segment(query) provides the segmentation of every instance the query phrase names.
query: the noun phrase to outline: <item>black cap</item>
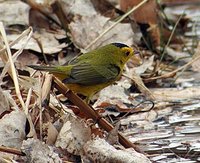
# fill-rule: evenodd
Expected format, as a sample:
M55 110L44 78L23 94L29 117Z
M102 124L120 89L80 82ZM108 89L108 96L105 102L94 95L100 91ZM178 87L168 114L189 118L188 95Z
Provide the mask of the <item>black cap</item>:
M114 46L121 48L126 47L130 47L126 45L121 43L112 43L112 45L116 45Z

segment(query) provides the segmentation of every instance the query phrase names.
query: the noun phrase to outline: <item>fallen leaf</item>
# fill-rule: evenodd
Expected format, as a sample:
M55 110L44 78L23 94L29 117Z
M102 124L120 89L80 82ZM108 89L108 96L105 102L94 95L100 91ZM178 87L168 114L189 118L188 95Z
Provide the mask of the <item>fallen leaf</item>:
M1 21L6 25L20 24L24 25L28 25L29 21L29 17L28 15L29 9L30 7L26 4L20 1L16 0L11 0L13 1L1 1L0 5L1 13L0 21Z
M199 46L197 46L195 54L193 56L194 59L197 58L196 61L195 60L192 64L192 69L195 71L200 72L200 41L198 45Z
M147 2L130 15L130 17L138 23L139 23L141 31L146 40L151 40L151 45L152 43L155 47L160 45L160 31L158 21L159 23L158 10L157 4L155 0L150 0ZM132 8L133 7L139 4L143 0L129 0L123 1L125 0L120 0L120 6L122 10L126 12ZM147 24L148 26L148 27L144 25ZM149 34L150 36L147 35ZM149 43L150 45L150 42Z
M58 147L62 147L60 148L65 149L69 152L76 155L80 155L81 154L83 149L83 145L89 140L90 140L91 135L91 131L89 127L86 126L86 124L78 119L71 116L69 116L68 121L65 123L64 124L59 133L55 144Z
M117 105L123 108L126 108L126 105L122 103L131 104L132 104L132 102L129 98L129 96L125 93L126 89L119 85L112 85L110 86L109 86L99 92L98 96L99 96L97 100L93 106L94 108L100 106L104 102L105 104L105 102L110 104L111 105Z
M62 0L62 5L64 12L65 10L65 15L71 15L71 14L75 16L77 15L86 16L96 15L97 13L95 9L94 8L94 7L90 1L86 0L77 0L71 1L69 0L65 1L67 0Z
M7 97L6 96L6 95L2 89L1 87L0 89L0 116L1 116L3 112L8 111L10 108L9 102Z
M153 55L147 59L144 59L143 62L140 66L136 67L135 67L132 69L130 69L130 73L134 73L131 71L135 71L133 72L139 75L140 75L146 71L148 69L153 69L154 57L154 55Z
M58 133L58 132L54 125L50 122L47 123L47 129L48 127L47 132L47 138L46 142L47 144L52 145L55 143Z
M45 163L49 162L56 163L61 163L62 161L58 154L54 152L53 147L49 146L45 144L41 141L37 139L35 139L31 138L33 139L24 140L22 145L21 149L26 155L26 162L32 162Z
M22 142L25 138L25 131L26 119L27 121L25 114L21 111L14 111L10 113L5 115L1 120L0 118L0 137L1 137L0 141L0 145L8 147L13 147L19 149L21 148Z
M81 16L77 16L73 19L75 20L69 24L69 28L71 33L73 42L77 45L76 46L82 49L86 48L90 43L94 40L106 29L111 26L114 22L110 21L109 22L109 18L104 17L98 14L96 14L96 15L80 17ZM88 49L87 50L95 49L96 47L105 45L109 43L116 42L123 42L124 44L131 45L135 42L139 41L140 37L134 34L131 28L131 25L126 23L122 24L120 23L102 37L94 44Z
M191 99L199 98L200 94L200 88L198 87L190 87L192 88L187 88L179 90L178 88L154 88L150 89L154 96L156 100L161 101L177 101Z
M149 0L149 1L140 7L134 12L131 15L131 16L136 22L146 24L156 24L158 23L157 10L157 5L155 0ZM125 0L120 0L120 6L122 10L126 12L134 6L138 5L143 0L129 0L123 1Z
M86 155L86 159L85 162L89 161L92 162L122 162L131 163L135 162L146 163L150 163L150 160L144 155L140 153L138 153L131 148L123 150L118 150L116 149L105 141L104 139L96 138L96 139L88 141L84 146L84 154Z
M43 52L47 54L51 54L59 52L65 47L68 46L64 43L60 44L58 40L56 38L57 35L63 35L63 37L66 37L62 31L61 31L54 33L47 32L47 31L43 29L44 30L40 30L40 32L35 32L34 34L34 38L36 39L31 38L28 43L27 42L27 39L28 38L24 38L19 41L21 42L17 42L13 47L12 45L12 49L14 49L18 50L22 48L24 44L28 44L26 45L25 49L29 50L33 50L41 53L41 50L37 42L38 40L40 42L42 46ZM16 34L10 34L12 35L7 35L7 38L10 42L15 40L20 36ZM37 38L37 41L36 40Z

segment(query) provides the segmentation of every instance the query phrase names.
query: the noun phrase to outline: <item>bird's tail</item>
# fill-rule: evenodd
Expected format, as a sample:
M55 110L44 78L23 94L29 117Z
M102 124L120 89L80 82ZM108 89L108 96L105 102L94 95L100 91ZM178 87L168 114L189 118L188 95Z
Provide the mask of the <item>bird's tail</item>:
M27 66L36 70L42 71L46 71L52 73L62 73L62 71L61 71L55 66L47 66L33 65L27 65Z

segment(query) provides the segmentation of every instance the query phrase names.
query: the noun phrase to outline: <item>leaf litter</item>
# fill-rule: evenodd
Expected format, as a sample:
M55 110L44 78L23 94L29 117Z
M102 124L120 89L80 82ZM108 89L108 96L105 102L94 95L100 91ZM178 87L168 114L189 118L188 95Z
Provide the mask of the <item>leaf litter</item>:
M9 160L21 162L25 161L34 162L51 162L74 161L121 162L192 162L199 161L199 151L200 147L199 140L200 133L199 124L200 119L199 114L199 42L199 9L200 5L198 1L193 1L183 4L173 1L164 0L158 4L151 0L135 13L116 25L114 24L121 16L119 10L123 10L121 14L129 9L127 6L132 7L143 1L120 1L120 4L112 3L113 10L104 16L97 10L90 1L76 1L44 2L40 4L32 0L26 3L18 1L2 1L0 6L4 11L1 19L7 32L3 37L1 28L1 49L0 53L1 73L0 123L1 129L1 161ZM104 120L109 121L115 127L106 132L105 126L98 125L98 117L96 121L81 111L57 90L53 88L52 77L42 72L36 72L25 66L29 64L56 64L67 62L69 55L73 55L80 51L88 51L111 42L122 42L130 46L136 46L141 53L142 59L141 65L130 61L125 68L124 75L121 80L103 90L95 96L91 104ZM133 149L124 149L121 136L118 134L118 130L137 146ZM29 23L29 15L34 10L40 13L30 23L38 25L28 29ZM149 13L146 17L141 16L144 11L146 6ZM109 32L99 37L103 33L113 25L115 25ZM55 13L53 7L63 6ZM10 47L5 48L7 39ZM43 20L43 24L39 25L38 20ZM8 57L10 49L13 55ZM145 153L138 153L138 148ZM18 9L12 11L13 6ZM10 65L16 66L10 69ZM3 153L9 154L4 157ZM109 144L108 140L113 143Z

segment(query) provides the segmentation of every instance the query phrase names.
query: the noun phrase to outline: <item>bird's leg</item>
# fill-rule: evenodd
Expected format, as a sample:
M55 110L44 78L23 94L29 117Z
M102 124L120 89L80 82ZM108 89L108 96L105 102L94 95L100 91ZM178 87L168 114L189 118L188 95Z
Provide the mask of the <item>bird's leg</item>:
M90 101L92 96L85 96L87 97L83 100L89 105Z

